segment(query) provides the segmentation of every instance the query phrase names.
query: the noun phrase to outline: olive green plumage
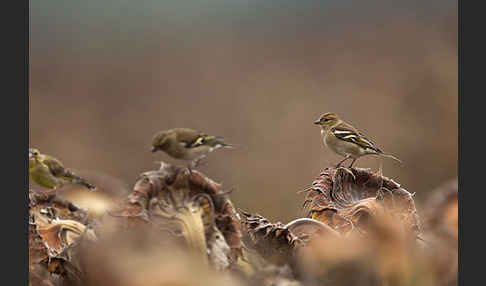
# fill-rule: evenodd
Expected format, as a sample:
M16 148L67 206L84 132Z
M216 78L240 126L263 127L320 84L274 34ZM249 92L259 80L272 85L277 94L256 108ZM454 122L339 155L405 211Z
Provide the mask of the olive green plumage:
M48 155L41 154L38 149L30 148L29 151L29 178L41 186L54 189L64 185L66 181L76 184L82 185L92 190L96 189L96 187L90 184L84 179L76 175L70 170L64 167L62 163L57 159Z
M225 143L223 137L208 135L199 131L187 128L175 128L158 132L153 138L152 143L152 152L163 151L170 156L176 159L185 160L194 160L203 157L207 154L220 148L233 148L233 145Z
M335 153L345 157L337 166L338 168L345 160L352 158L353 160L349 167L351 167L358 158L365 155L376 155L393 159L401 163L399 159L390 154L386 154L382 151L369 139L358 130L356 128L340 119L335 113L324 113L313 123L320 126L322 139L324 144Z

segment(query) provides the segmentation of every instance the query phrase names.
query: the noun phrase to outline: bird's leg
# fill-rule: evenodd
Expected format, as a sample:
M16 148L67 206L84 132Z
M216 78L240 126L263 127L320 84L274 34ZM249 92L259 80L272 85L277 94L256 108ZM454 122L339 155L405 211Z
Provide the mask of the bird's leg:
M204 160L208 157L205 155L201 155L200 157L196 158L194 162L194 166L197 167L201 166L207 163L208 162Z
M206 158L206 155L202 155L192 161L190 165L190 169L193 168L199 167L200 166L206 163L207 162L203 160Z
M348 168L351 168L355 162L356 162L357 158L353 158L353 159L351 163Z
M347 159L351 158L350 155L346 155L346 157L336 165L336 168L340 168L341 164L345 162Z

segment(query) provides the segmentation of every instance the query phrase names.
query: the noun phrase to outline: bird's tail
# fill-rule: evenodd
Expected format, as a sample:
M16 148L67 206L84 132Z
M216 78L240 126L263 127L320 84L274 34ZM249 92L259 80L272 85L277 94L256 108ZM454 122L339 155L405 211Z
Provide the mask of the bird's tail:
M74 181L73 179L73 183L76 183L82 185L86 187L90 190L96 190L96 186L93 185L89 183L84 179L79 177L77 177Z
M74 174L69 170L68 169L65 175L64 174L64 178L65 178L72 182L72 183L82 185L91 190L96 190L96 187L93 185L87 182L86 179L85 179Z
M221 145L220 147L231 149L235 149L236 147L235 145L224 142L224 138L219 136L215 136L215 137L209 140L213 141L211 143L211 145L215 146L217 145Z
M236 149L237 147L235 145L227 143L223 143L222 146L225 148L232 149Z
M402 161L394 156L390 154L382 153L376 153L379 155L383 157L390 158L400 163L402 163Z

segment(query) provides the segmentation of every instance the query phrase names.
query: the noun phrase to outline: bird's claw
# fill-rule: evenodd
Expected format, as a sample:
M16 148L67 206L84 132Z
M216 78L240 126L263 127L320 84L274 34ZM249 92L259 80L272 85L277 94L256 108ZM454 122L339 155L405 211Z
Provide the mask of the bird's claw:
M190 162L187 166L187 168L190 174L192 173L192 170L206 163L204 160L206 156L205 157L204 155L197 158Z
M207 163L206 159L205 161L206 156L202 155L204 156L201 156L192 161L190 165L192 167L190 168L195 168L203 165Z
M350 175L353 179L354 182L356 179L356 177L352 171L351 168L342 167L338 167L337 169L341 169Z

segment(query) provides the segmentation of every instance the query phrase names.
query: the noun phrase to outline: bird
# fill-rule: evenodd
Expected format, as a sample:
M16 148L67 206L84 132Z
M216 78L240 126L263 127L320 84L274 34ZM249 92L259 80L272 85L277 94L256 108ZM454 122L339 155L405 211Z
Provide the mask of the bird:
M328 112L321 115L314 123L315 124L321 126L321 136L324 144L335 153L345 157L343 160L338 163L336 167L338 168L347 160L351 158L353 159L348 168L351 168L358 158L367 155L376 155L393 159L401 163L401 160L390 154L386 154L381 150L369 139L358 130L338 117L335 113Z
M188 128L175 128L171 129L160 131L154 135L152 142L152 152L163 151L171 157L177 159L182 160L191 161L197 165L200 160L206 157L207 154L221 148L226 148L233 149L235 146L224 142L224 137L208 135L202 132Z
M33 181L42 186L48 188L55 189L64 185L66 181L84 186L91 190L96 190L95 186L89 183L83 178L76 175L69 169L64 167L61 161L51 156L45 154L41 154L39 150L35 148L29 148L29 178Z

